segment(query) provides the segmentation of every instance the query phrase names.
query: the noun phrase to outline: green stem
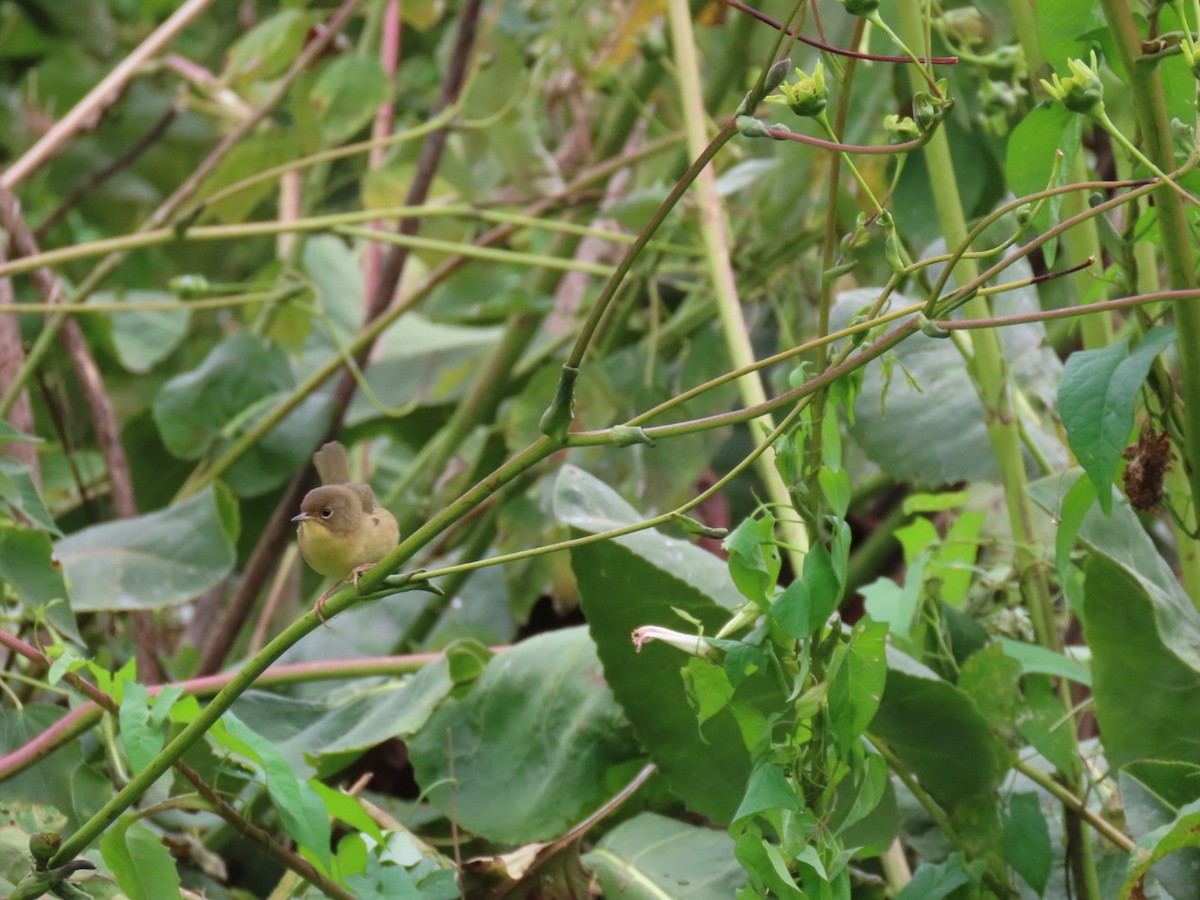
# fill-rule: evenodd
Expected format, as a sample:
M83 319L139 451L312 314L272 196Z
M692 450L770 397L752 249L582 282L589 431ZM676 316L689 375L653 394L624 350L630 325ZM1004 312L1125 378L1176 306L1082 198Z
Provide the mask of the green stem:
M1173 145L1162 86L1153 66L1141 62L1141 39L1129 7L1123 0L1100 0L1117 53L1126 71L1147 156L1160 168L1173 168ZM1194 302L1177 304L1175 310L1185 426L1180 453L1189 484L1193 506L1200 502L1200 305ZM1189 228L1181 199L1167 183L1156 191L1155 208L1158 221L1161 246L1170 289L1191 289L1196 283ZM1190 599L1200 609L1200 596L1193 593Z
M706 253L710 280L716 300L727 352L735 368L751 366L756 360L738 294L727 237L727 222L716 186L715 174L711 167L706 167L697 174L697 193L701 235ZM707 120L699 87L701 78L688 0L668 0L668 13L676 59L688 147L693 156L702 156L707 142L705 128ZM758 472L770 501L791 507L791 497L776 464L774 447L766 447L758 459ZM787 543L799 549L787 551L794 571L800 572L809 543L807 531L796 522L780 521L780 529ZM737 385L745 407L766 403L768 393L756 371L737 380ZM753 426L749 432L756 447L764 442L764 435ZM774 430L774 423L769 415L763 421L768 430Z

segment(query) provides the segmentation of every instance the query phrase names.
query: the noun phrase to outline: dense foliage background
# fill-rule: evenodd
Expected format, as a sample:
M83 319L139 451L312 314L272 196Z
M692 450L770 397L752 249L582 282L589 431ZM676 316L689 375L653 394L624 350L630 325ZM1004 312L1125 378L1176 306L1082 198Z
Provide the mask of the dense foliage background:
M0 879L7 896L837 898L1196 897L1200 811L1200 320L1196 297L1198 4L1057 0L949 6L915 0L564 2L560 0L12 0L0 3L0 572L6 607L0 774ZM312 451L335 437L402 527L400 547L313 612L327 587L298 557L291 519L314 480Z

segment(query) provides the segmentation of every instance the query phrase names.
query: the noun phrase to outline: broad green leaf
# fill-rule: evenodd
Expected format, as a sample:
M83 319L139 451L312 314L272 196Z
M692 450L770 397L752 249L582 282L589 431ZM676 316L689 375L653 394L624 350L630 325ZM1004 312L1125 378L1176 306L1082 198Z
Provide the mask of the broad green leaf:
M1075 742L1070 732L1070 720L1065 720L1061 700L1046 676L1033 675L1023 678L1024 703L1018 713L1017 730L1022 737L1061 772L1074 773L1079 770L1079 760Z
M300 779L274 743L264 738L243 723L231 712L226 712L222 720L226 733L245 746L237 749L247 754L261 766L270 798L285 828L301 847L322 863L327 871L331 862L330 844L331 830L328 813L323 802L311 785Z
M1095 554L1102 555L1121 568L1128 577L1137 583L1151 602L1159 639L1180 660L1195 671L1200 671L1200 620L1191 601L1181 586L1169 563L1164 559L1124 497L1115 499L1111 516L1105 516L1098 507L1093 507L1084 517L1078 531L1078 540ZM1051 476L1029 486L1029 494L1044 510L1057 517L1064 496L1071 496L1074 477L1083 477L1077 469L1060 476Z
M164 900L181 897L179 876L173 858L160 837L133 816L125 816L105 833L100 843L101 853L126 895L132 900Z
M446 657L441 657L426 665L420 672L401 680L366 686L330 699L308 700L257 691L246 692L234 705L233 710L243 721L255 723L257 731L274 745L296 771L306 777L313 774L330 775L329 766L339 762L343 766L366 750L392 738L406 739L419 730L453 687Z
M855 781L852 802L846 805L846 811L840 815L842 806L840 802L829 827L839 835L876 812L886 795L889 784L888 766L883 757L874 753L865 756L861 775Z
M1119 566L1100 554L1092 553L1085 569L1086 638L1092 650L1092 689L1108 765L1117 768L1136 760L1167 760L1200 764L1200 673L1176 656L1159 636L1152 601L1143 586ZM1192 610L1191 620L1179 626L1196 629L1198 615Z
M313 781L310 786L322 800L330 816L343 822L360 832L370 836L372 840L383 842L385 838L379 824L375 822L357 797L343 790L337 790L319 781ZM341 846L339 842L339 856L341 853Z
M1073 164L1081 145L1084 117L1068 110L1060 103L1037 105L1018 123L1009 136L1006 151L1006 179L1012 191L1019 197L1066 184ZM1033 222L1037 230L1043 232L1059 223L1063 194L1047 199ZM1057 242L1053 240L1043 245L1048 267L1053 265ZM1057 163L1059 177L1050 181ZM1057 154L1061 151L1063 159L1056 163Z
M76 829L112 797L111 780L87 762L82 743L73 740L60 747L52 754L20 772L0 782L0 800L7 806L14 802L41 804L55 809L67 818L66 826L59 830L66 832ZM58 722L67 713L64 708L37 703L27 703L20 710L11 708L0 710L0 753L7 754L22 748Z
M982 875L984 864L981 859L968 864L963 853L956 850L945 862L936 865L922 864L914 874L913 878L896 897L896 900L942 900L963 886L970 884L978 884Z
M1112 484L1123 451L1129 440L1137 396L1155 358L1175 337L1174 328L1160 327L1149 332L1131 353L1125 340L1103 348L1072 353L1068 358L1058 392L1059 412L1072 450L1092 481L1101 506L1106 514L1112 510Z
M794 786L790 783L781 766L768 762L763 762L755 767L745 787L745 793L737 811L733 818L734 823L763 812L774 810L796 810L801 803Z
M939 578L942 583L940 593L944 602L956 608L962 608L975 574L974 569L980 546L980 536L986 517L982 512L964 511L954 521L931 562L930 578Z
M961 666L956 686L973 700L992 726L1007 734L1015 725L1017 711L1021 703L1019 685L1021 666L1015 659L1009 658L997 644L992 644L968 658Z
M830 724L837 736L843 751L848 751L852 744L867 728L877 711L882 698L887 676L885 649L888 627L884 624L865 618L853 626L844 659L830 682L828 698L828 712Z
M30 442L41 443L43 439L36 436L23 433L6 421L0 421L0 444L11 442Z
M0 457L0 504L8 507L10 511L27 520L33 525L55 536L60 536L61 532L47 508L33 480L28 465L11 458Z
M735 857L733 840L725 833L692 825L651 812L643 812L624 822L606 834L592 850L583 857L583 862L596 872L603 896L612 900L662 900L665 896L682 900L728 900L748 879Z
M372 120L379 105L387 101L391 93L391 84L376 56L349 54L339 57L328 64L319 75L309 94L309 100L317 112L317 119L327 141L334 144L348 140Z
M1130 763L1118 775L1122 804L1129 833L1136 839L1172 824L1183 808L1200 798L1200 766L1185 763L1147 761ZM1167 889L1174 900L1194 900L1200 893L1195 873L1200 865L1200 848L1190 847L1179 849L1157 863L1152 870L1153 876Z
M996 637L996 642L1002 649L1005 655L1020 663L1021 672L1052 675L1065 678L1087 686L1091 686L1091 674L1087 666L1077 660L1035 644L1030 644L1003 637Z
M726 707L732 699L734 688L724 669L708 661L693 657L689 657L682 672L688 693L696 711L698 722L702 725Z
M1053 855L1048 825L1041 810L1037 794L1021 793L1010 796L1004 823L1004 854L1006 862L1041 896L1044 892L1052 869Z
M1105 27L1106 23L1099 4L1096 0L1039 0L1035 7L1037 23L1038 44L1051 69L1064 76L1068 75L1067 63L1070 58L1086 58L1090 47L1089 42L1081 37L1091 30Z
M191 311L172 292L142 291L104 292L94 294L88 299L88 303L114 304L173 303L180 311L136 310L104 314L119 361L128 370L135 373L148 372L173 352L187 333L191 317Z
M458 400L473 382L481 363L495 345L501 333L497 327L470 327L436 323L416 313L408 313L380 338L365 377L380 402L394 409L406 409L445 404ZM381 412L371 404L360 389L353 398L346 422L353 425L381 418Z
M953 805L982 797L995 788L1007 769L1003 747L988 722L971 699L956 687L906 656L889 648L887 681L880 707L867 731L885 741L892 750L917 776L925 788L941 803Z
M733 831L737 857L758 889L755 893L739 892L738 897L751 897L774 896L788 900L807 900L807 896L798 886L785 861L772 841L764 838L762 832L752 820L747 820Z
M1130 900L1145 895L1141 889L1143 880L1151 868L1178 851L1200 846L1200 800L1184 806L1173 822L1138 838L1133 851L1129 873L1120 893L1121 900ZM1194 895L1196 884L1194 871L1190 873L1191 882L1183 884L1192 892L1183 895L1183 900Z
M234 543L237 528L230 525L227 495L211 488L178 505L136 518L96 525L73 534L55 544L55 555L62 564L70 588L73 608L78 612L154 609L183 603L212 588L231 571L235 560Z
M774 516L767 512L761 518L747 517L725 538L723 545L729 556L729 568L731 577L744 597L763 607L776 586L781 563L780 554L775 542L774 528L775 522Z
M183 459L197 459L232 442L233 438L251 426L294 386L294 378L285 351L249 333L239 333L216 346L196 369L173 378L164 384L154 402L153 415L164 442L173 455ZM297 467L306 461L327 427L329 394L318 392L306 398L234 464L225 478L238 496L257 496L281 484Z
M225 475L226 484L238 497L256 497L268 492L284 483L296 469L307 462L313 449L328 427L331 391L327 388L307 397L274 428L240 458Z
M47 620L62 634L80 641L61 567L55 564L52 545L48 533L28 529L0 526L0 580L6 581L15 589L18 599L29 609L44 608Z
M871 583L860 588L860 594L864 597L866 610L872 619L887 624L890 632L903 640L909 640L921 593L928 556L923 554L906 567L904 585L899 585L891 579L882 576Z
M203 195L209 195L275 166L283 165L319 148L319 134L315 126L310 131L296 126L281 127L247 135L233 147L210 177L205 180L202 191ZM207 205L206 210L221 223L229 224L244 222L259 204L277 194L277 181L262 180L234 191L221 199Z
M793 638L804 639L823 626L840 604L842 593L841 581L828 551L823 544L815 543L804 557L802 577L793 581L775 600L771 608L771 614Z
M640 751L605 681L587 629L575 628L538 635L493 658L465 697L445 701L408 745L418 783L429 793L430 801L445 811L453 810L460 829L505 843L526 843L559 835L606 799L605 774L612 768L635 760ZM451 790L446 781L453 778L456 786Z
M906 516L920 513L943 512L963 506L970 500L970 494L964 490L932 494L924 493L912 494L905 497L901 506Z
M234 420L244 416L263 401L290 389L294 383L286 353L249 333L239 333L217 345L196 369L174 377L164 384L154 402L154 418L165 444L172 453L182 459L199 459L208 452Z
M728 822L740 802L752 765L738 724L730 713L722 712L699 729L679 672L686 660L678 650L653 642L637 653L629 637L635 628L649 625L692 631L677 609L700 621L706 634L713 635L743 601L721 560L690 544L648 531L573 548L571 556L589 626L608 681L644 747L659 766L671 787L692 809L717 821ZM637 522L641 517L610 488L577 468L564 467L557 480L554 506L557 517L583 533L596 533ZM735 698L754 686L749 681L738 688Z
M929 488L962 481L999 481L982 405L961 354L951 341L932 338L920 333L910 336L892 352L920 387L920 393L899 376L886 396L886 410L881 410L884 383L880 359L864 366L862 385L849 431L868 456L894 478ZM1037 410L1051 406L1062 363L1046 344L1044 327L1039 323L1009 326L998 331L1013 380ZM1029 437L1056 469L1067 463L1059 437L1047 418L1026 423ZM840 294L831 316L831 327L841 327L878 296L878 289L862 288ZM1005 292L1004 309L1006 314L1041 311L1037 289L1019 288ZM977 246L992 246L1010 237L1015 225L1007 220L1004 227L986 232ZM1006 270L1005 279L1030 279L1034 273L1023 259ZM1027 450L1024 455L1028 471L1041 472L1041 466ZM893 293L892 302L900 306L914 301ZM940 241L927 249L929 255L945 252Z
M249 81L267 81L282 73L298 54L306 38L311 22L311 17L298 9L286 9L266 18L235 41L228 53L225 78Z
M147 767L164 745L162 730L151 722L148 690L138 682L129 682L125 686L120 704L119 716L121 741L132 771L139 771Z

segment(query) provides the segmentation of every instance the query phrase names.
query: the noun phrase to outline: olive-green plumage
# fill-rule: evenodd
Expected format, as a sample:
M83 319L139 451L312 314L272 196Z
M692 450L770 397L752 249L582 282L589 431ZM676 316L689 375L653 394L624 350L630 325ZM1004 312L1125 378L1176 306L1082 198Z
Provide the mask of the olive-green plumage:
M352 482L345 448L338 442L329 442L314 454L314 463L324 484L308 492L302 502L301 511L293 520L299 523L299 546L304 559L317 573L340 580L357 576L362 570L379 561L398 545L399 537L398 524L390 512L376 505L373 493L368 485Z

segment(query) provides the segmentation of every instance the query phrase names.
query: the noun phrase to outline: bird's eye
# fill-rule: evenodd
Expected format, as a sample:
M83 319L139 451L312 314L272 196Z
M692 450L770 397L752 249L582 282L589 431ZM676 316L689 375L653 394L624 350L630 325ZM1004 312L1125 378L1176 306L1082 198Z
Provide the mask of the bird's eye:
M321 516L326 519L330 517L333 511L331 507L326 507L321 510Z

